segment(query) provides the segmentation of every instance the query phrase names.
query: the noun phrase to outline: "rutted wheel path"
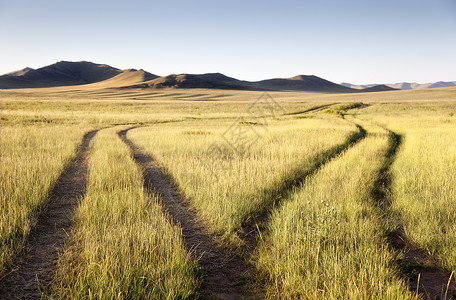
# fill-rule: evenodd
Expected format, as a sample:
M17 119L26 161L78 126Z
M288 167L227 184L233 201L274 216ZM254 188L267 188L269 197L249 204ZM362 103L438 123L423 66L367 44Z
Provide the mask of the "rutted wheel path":
M136 162L143 169L144 179L144 187L147 193L157 193L161 198L162 203L171 216L173 220L181 226L184 240L190 250L195 252L196 256L200 258L199 263L203 270L205 277L200 292L201 298L208 299L254 299L253 295L247 291L243 280L244 276L249 276L253 269L245 260L216 245L213 241L211 234L207 232L199 220L196 212L192 210L184 196L180 194L174 181L163 173L152 157L147 154L134 144L126 137L126 133L137 127L132 127L117 133L121 139L130 149Z
M48 195L48 199L35 227L31 232L28 243L23 255L19 255L10 271L0 283L0 299L40 299L45 292L53 276L59 252L62 248L67 235L66 233L72 224L71 215L80 198L85 194L88 169L88 158L90 141L99 130L94 130L85 134L81 144L78 148L75 155L58 179Z
M339 103L331 103L329 104L321 105L312 107L306 110L297 112L289 113L284 114L287 115L297 115L304 114L312 112L316 112L322 109L329 107L333 105L337 104Z
M319 157L311 168L297 172L295 177L287 178L285 184L282 189L273 191L270 192L270 199L274 200L267 204L263 210L259 212L256 216L247 221L242 227L244 233L243 240L246 242L249 252L257 247L258 238L264 234L272 211L280 207L283 201L292 193L294 188L300 186L308 178L314 175L321 167L352 147L363 139L366 135L366 131L362 126L355 124L359 130L349 137L345 143L334 147L331 149L319 155Z
M127 132L137 127L132 127L122 131L118 132L119 138L130 148L136 162L143 168L145 180L144 184L147 192L152 193L158 193L161 197L164 205L174 220L178 222L182 229L184 239L188 247L196 252L197 256L201 257L199 262L204 271L206 276L200 291L202 298L209 298L218 297L224 299L243 299L250 298L254 296L246 291L245 283L242 279L250 276L254 271L253 267L248 264L252 250L256 247L259 235L267 223L271 212L291 192L293 188L300 185L308 177L313 175L320 167L351 147L365 137L366 132L362 127L357 125L358 131L351 135L345 143L335 147L320 155L320 159L316 161L312 168L299 173L296 177L288 179L283 189L273 192L272 198L276 200L266 207L257 217L252 219L244 225L242 230L246 233L243 238L248 246L242 258L233 255L229 250L223 249L215 245L211 235L199 221L197 214L189 205L184 196L179 193L173 180L164 174L154 160L126 137Z
M455 291L454 284L449 285L450 274L439 268L438 264L421 249L413 245L405 235L403 226L400 223L398 229L387 237L388 244L396 251L404 254L400 264L407 267L403 269L403 274L409 281L409 287L412 292L416 292L418 286L418 291L421 296L426 299L443 299L447 291L447 299L455 299L453 295ZM385 156L385 161L380 169L372 190L373 197L380 208L387 211L391 209L391 179L390 168L396 158L397 152L402 140L402 136L386 128L383 128L389 132L390 144ZM415 276L419 273L419 277Z

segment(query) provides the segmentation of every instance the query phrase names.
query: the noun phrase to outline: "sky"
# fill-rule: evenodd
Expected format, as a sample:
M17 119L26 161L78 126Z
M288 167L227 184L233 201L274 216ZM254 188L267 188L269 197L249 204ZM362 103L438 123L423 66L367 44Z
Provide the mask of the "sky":
M106 64L122 69L142 69L158 75L219 72L243 80L259 80L269 78L285 78L300 74L318 76L337 83L346 82L357 84L375 83L456 81L456 0L386 0L382 1L364 0L322 0L316 1L298 0L264 1L250 0L167 0L133 0L125 1L77 0L0 0L0 74L28 67L38 68L60 61L89 61Z

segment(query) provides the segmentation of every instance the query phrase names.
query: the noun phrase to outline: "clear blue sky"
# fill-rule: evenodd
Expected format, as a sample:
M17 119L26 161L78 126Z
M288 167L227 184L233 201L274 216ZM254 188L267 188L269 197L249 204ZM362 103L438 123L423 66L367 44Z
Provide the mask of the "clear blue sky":
M289 77L299 74L313 74L335 82L368 83L390 83L403 81L426 82L456 80L456 0L388 0L382 1L364 0L328 1L284 0L280 1L226 0L122 1L70 0L0 0L0 74L28 66L36 68L62 60L85 60L107 64L120 68L142 68L155 74L220 72L243 80L257 80L274 77Z

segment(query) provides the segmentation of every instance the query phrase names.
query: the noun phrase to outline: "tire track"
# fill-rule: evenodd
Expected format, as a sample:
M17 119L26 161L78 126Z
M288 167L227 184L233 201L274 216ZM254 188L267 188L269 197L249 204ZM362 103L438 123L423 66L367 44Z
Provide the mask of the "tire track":
M456 291L450 274L439 267L437 262L433 258L428 256L424 250L417 247L405 236L403 225L399 223L398 229L387 236L387 241L391 248L397 252L403 254L403 258L398 262L403 275L409 282L409 289L413 292L418 292L424 299L455 299L454 294ZM396 158L398 150L402 142L402 136L386 128L381 127L389 132L389 147L385 155L385 160L378 173L377 179L374 183L372 191L372 195L376 202L376 204L381 210L386 212L391 211L392 198L391 183L392 182L390 169ZM384 218L391 214L385 213Z
M90 142L99 129L88 132L84 136L82 142L77 149L75 156L64 170L50 191L44 208L38 219L37 223L29 236L29 240L23 255L18 256L11 270L0 283L0 299L39 299L44 295L53 276L59 252L62 248L67 235L66 233L72 224L71 215L80 198L85 194L88 171L88 159Z
M143 169L144 179L144 188L147 193L152 194L158 194L165 208L169 213L174 221L181 226L184 240L188 248L195 253L199 260L199 264L203 270L204 278L200 291L200 297L204 299L255 299L254 295L247 291L247 280L253 272L253 268L246 262L246 260L235 255L228 250L220 247L215 244L211 235L204 227L200 221L195 211L191 209L185 197L178 191L177 186L171 177L165 175L152 157L147 154L127 138L127 132L138 127L136 126L118 132L118 136L130 149L134 159L139 166Z
M329 103L331 104L322 105L313 107L309 109L303 111L290 113L284 114L286 116L298 115L308 113L317 111L333 105L337 104L339 103Z
M256 248L259 241L258 239L266 232L270 217L273 210L279 209L284 200L288 198L293 191L294 188L299 186L304 183L306 179L312 176L324 165L337 157L366 137L366 131L362 126L355 124L359 130L354 133L342 144L334 147L320 154L314 164L310 169L302 170L296 173L296 176L285 179L285 183L281 189L268 191L267 193L270 200L266 206L253 217L245 222L242 227L243 234L242 238L245 242L247 246L246 249L249 253Z

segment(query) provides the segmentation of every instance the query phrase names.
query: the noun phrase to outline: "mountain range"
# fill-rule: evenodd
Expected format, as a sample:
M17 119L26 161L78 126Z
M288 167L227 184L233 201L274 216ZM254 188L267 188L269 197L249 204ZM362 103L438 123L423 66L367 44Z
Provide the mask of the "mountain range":
M439 82L430 83L426 83L422 84L416 83L403 82L391 84L385 84L383 85L394 89L404 90L421 89L436 88L447 87L451 87L456 86L456 81L451 82L437 81ZM341 85L350 88L364 90L365 90L369 88L376 87L380 86L378 84L374 84L358 85L347 83L341 83Z
M279 91L302 91L336 93L351 93L387 91L402 88L388 85L377 85L357 86L345 83L340 85L313 75L299 75L288 78L276 78L257 81L244 81L218 73L196 74L173 74L165 76L160 76L141 70L131 69L123 70L106 65L83 61L77 62L61 61L54 64L37 69L27 68L5 74L0 77L0 89L10 89L56 87L77 87L82 86L90 88L120 88L124 89L139 88L161 89L166 88L189 88L248 90Z
M114 85L118 84L122 86L126 83L136 83L136 81L131 82L132 77L138 80L149 80L159 77L141 70L120 70L107 65L97 64L85 61L77 62L72 62L62 61L51 65L37 69L27 68L6 74L0 77L0 88L4 89L19 88L38 88L45 87L68 86L81 85L99 83L105 81L111 81ZM141 74L144 78L138 78Z
M343 93L358 92L358 90L345 87L318 77L301 75L290 78L278 78L253 82L240 80L218 73L196 74L174 74L161 77L145 71L132 69L122 70L106 65L84 61L78 62L61 61L39 69L26 68L0 76L0 89L34 88L68 86L81 86L97 88L149 88L154 89L173 88L177 89L182 88L231 89L236 90L261 90L276 91L287 90Z

